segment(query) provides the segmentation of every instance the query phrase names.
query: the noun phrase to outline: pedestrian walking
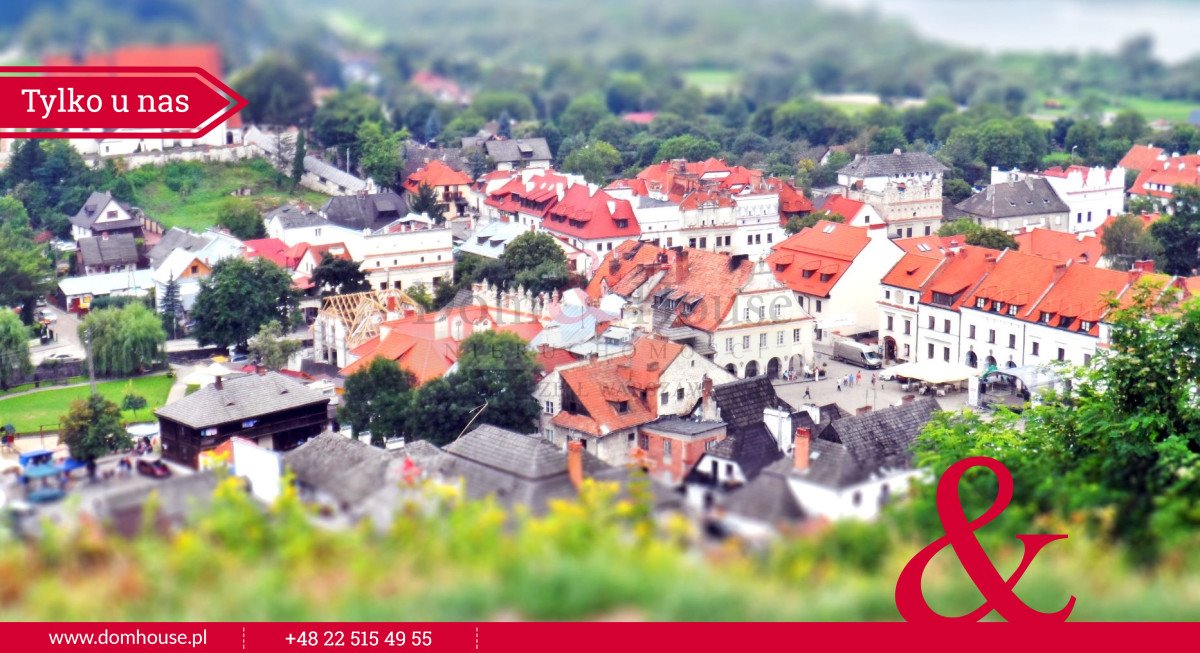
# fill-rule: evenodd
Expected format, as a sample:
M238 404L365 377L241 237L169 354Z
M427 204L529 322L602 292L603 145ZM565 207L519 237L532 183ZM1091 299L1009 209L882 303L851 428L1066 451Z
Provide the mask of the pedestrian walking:
M803 397L805 399L812 399L811 393L809 388L807 386L806 388Z
M839 393L841 391L843 379L840 376L836 381L836 389Z
M859 371L855 373L855 384L857 385L861 385L862 375L861 376L861 371Z
M870 378L870 383L872 388L875 388L876 382L876 375L872 374Z

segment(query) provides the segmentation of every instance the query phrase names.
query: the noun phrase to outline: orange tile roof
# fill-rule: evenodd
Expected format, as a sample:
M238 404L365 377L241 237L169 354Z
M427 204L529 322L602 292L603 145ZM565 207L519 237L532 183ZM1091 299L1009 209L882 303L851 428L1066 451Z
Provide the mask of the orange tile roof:
M906 253L886 275L881 280L882 284L913 290L920 290L941 264L943 257L931 257L922 252L916 253Z
M1034 309L1020 314L1023 321L1041 323L1043 314L1050 315L1048 326L1058 327L1060 318L1072 318L1071 323L1065 328L1069 331L1098 335L1099 322L1109 310L1107 301L1110 296L1120 296L1132 281L1129 273L1083 265L1071 265L1053 285ZM1089 329L1083 331L1081 327L1084 321L1091 323Z
M734 258L727 254L687 248L676 250L663 249L644 242L627 241L605 256L588 287L588 295L592 300L600 299L604 285L612 292L624 296L631 294L664 268L667 274L650 290L651 297L667 292L677 302L673 324L677 323L710 332L715 331L735 304L737 294L747 284L755 264L746 257Z
M920 302L931 305L934 292L958 298L948 307L957 310L968 297L967 291L983 280L996 263L999 254L994 250L973 246L963 246L956 251L947 251L945 262L925 286Z
M248 259L259 257L265 258L286 269L294 268L294 261L289 262L287 255L288 246L279 239L271 238L244 240L243 243L246 247L245 256Z
M1163 163L1157 158L1164 154L1164 149L1156 147L1144 145L1133 145L1120 161L1118 165L1128 170L1135 170L1142 172L1153 169Z
M596 436L646 423L657 418L657 390L660 377L685 348L681 345L656 337L644 337L634 342L631 353L596 361L590 364L560 371L560 375L563 383L578 400L582 407L583 413L558 412L552 420L556 425ZM626 412L618 412L621 403L625 404ZM641 398L644 391L647 399Z
M795 291L818 296L826 296L870 240L868 228L851 226L822 220L812 227L807 228L776 245L767 260L779 280Z
M1041 228L1034 228L1015 235L1015 239L1021 252L1051 259L1060 262L1070 260L1076 263L1095 265L1103 255L1103 246L1099 237L1081 235Z
M422 185L427 185L434 188L470 185L472 181L467 175L452 168L442 161L436 159L428 162L425 166L409 176L403 185L407 190L415 192Z
M629 200L615 199L602 189L582 184L573 184L566 189L557 203L548 210L542 224L546 230L582 239L635 238L642 232Z
M999 302L1006 314L1010 306L1017 305L1017 317L1021 318L1030 313L1044 293L1066 269L1065 265L1049 259L1013 250L1005 250L989 273L970 295L964 298L962 305L987 311L993 310ZM984 300L982 306L977 305L980 300Z
M494 330L514 333L527 341L541 331L541 324L531 315L523 315L500 309L471 305L441 310L437 314L413 315L381 325L381 335L365 342L350 352L360 358L339 371L341 375L347 376L367 367L374 358L383 357L395 361L414 374L420 384L445 375L458 359L459 341L449 335L438 337L437 321L444 317L447 334L451 328L450 321L456 318L463 319L463 340L474 333L476 323L486 319Z
M864 207L864 202L854 200L838 195L834 195L829 197L821 208L821 211L842 216L847 223L851 222Z
M1129 192L1133 194L1146 195L1163 198L1171 198L1173 192L1151 188L1146 188L1147 185L1162 185L1176 188L1182 185L1200 185L1200 155L1187 155L1176 157L1172 157L1166 161L1157 161L1153 169L1141 170Z

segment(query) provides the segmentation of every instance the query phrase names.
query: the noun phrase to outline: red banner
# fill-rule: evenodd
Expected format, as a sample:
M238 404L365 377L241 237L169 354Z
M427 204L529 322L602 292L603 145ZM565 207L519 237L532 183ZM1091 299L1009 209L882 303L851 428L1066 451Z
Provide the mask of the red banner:
M100 131L105 138L199 138L246 106L247 101L210 73L198 67L19 67L0 67L0 136L50 138L97 138Z
M1193 641L1200 633L1199 624L1082 623L1023 625L999 623L932 625L893 623L500 623L9 623L0 625L0 637L6 650L34 653L45 651L131 653L172 650L219 653L246 651L253 653L282 653L324 650L450 653L600 653L679 650L724 651L776 648L783 650L864 650L885 647L890 650L1005 652L1016 650L1115 650L1142 648L1150 641Z

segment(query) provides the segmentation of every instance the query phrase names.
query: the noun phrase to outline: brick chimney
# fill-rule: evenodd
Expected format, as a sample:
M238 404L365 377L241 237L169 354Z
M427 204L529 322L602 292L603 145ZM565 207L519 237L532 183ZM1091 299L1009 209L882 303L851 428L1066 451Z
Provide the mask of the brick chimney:
M718 412L712 396L713 388L713 382L711 378L706 375L702 381L701 419L708 421L716 421L718 418Z
M583 479L583 444L579 441L572 440L568 443L567 450L567 467L568 475L572 484L577 490L581 487Z
M901 400L902 404L912 404L915 399L915 395L910 394L902 396Z
M811 430L805 427L798 427L795 431L793 456L794 458L794 470L801 471L808 469L810 458Z
M214 386L217 391L223 390L223 381L222 376L218 375L215 377Z
M856 409L856 415L861 415L872 411L872 406L863 406Z
M1149 274L1155 272L1155 262L1152 260L1139 260L1132 263L1132 271Z

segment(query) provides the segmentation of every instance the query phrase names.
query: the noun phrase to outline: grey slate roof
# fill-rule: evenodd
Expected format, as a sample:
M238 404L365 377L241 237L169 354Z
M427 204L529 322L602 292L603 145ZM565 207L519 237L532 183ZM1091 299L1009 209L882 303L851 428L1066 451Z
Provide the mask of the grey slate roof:
M366 189L367 182L338 168L337 167L314 156L309 155L304 158L304 168L305 172L326 180L343 188L348 192L357 192Z
M193 233L187 230L173 227L164 233L157 244L149 251L147 256L150 261L151 268L157 269L173 251L180 248L194 252L199 250L209 243L208 238Z
M329 398L299 382L275 372L268 372L262 375L252 374L223 381L223 389L217 390L215 386L209 386L158 409L155 415L195 428L203 428L256 417L311 404L328 404Z
M283 460L299 482L326 492L345 504L356 504L382 488L387 483L387 470L392 461L398 458L396 454L332 432L326 431L285 454Z
M728 512L771 524L804 520L807 515L788 486L786 476L781 473L769 473L765 472L738 490L734 491L724 503L724 508ZM793 463L790 459L779 461L770 467L789 466Z
M1027 178L1023 180L993 184L956 205L959 210L974 216L989 218L1006 218L1057 213L1069 214L1069 208L1057 194L1045 178Z
M337 196L330 198L321 210L327 219L335 224L352 229L359 230L369 229L374 231L386 225L407 213L407 202L397 194L389 191L377 194Z
M81 258L85 266L108 266L115 265L136 264L138 260L137 248L134 235L130 233L117 233L106 237L90 237L82 238L77 241Z
M713 443L707 452L720 458L737 462L744 476L751 481L763 469L784 456L765 424L761 423L727 432L726 439Z
M326 225L330 223L318 212L290 205L286 205L275 209L269 212L264 216L264 220L268 222L277 217L284 229Z
M546 138L529 138L525 139L491 140L484 142L484 147L489 157L496 163L510 163L524 161L547 161L553 159Z
M857 177L872 177L929 173L940 173L946 171L947 167L931 155L923 152L913 152L909 153L868 155L851 162L839 170L839 174L845 174Z
M111 195L105 192L92 192L78 212L69 218L71 224L85 228L92 228L105 206L113 199ZM136 210L125 203L117 202L131 217L130 219L105 223L96 229L102 231L139 227L142 223L135 216Z
M768 376L761 375L714 386L713 397L720 411L722 418L732 429L743 428L763 421L763 409L770 407L792 412L793 408L777 396Z
M906 467L911 465L911 446L922 429L940 407L933 397L923 397L910 403L834 420L822 434L822 439L843 444L852 456L861 464L871 466Z
M551 500L576 497L576 491L567 473L567 454L535 435L525 435L484 424L445 447L444 454L436 463L436 472L445 477L463 479L467 496L471 498L493 497L504 506L523 505L535 513L543 513ZM628 476L627 470L610 466L587 452L583 452L584 476L609 481L620 481Z

